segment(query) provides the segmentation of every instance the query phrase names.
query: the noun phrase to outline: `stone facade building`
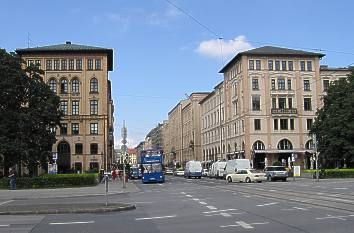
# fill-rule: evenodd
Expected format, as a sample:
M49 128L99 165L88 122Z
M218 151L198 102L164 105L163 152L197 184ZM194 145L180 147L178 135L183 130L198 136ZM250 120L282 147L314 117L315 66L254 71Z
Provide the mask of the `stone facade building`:
M52 150L53 154L58 153L58 158L57 162L58 168L58 172L66 172L74 170L83 172L92 169L109 169L112 163L114 150L113 125L113 114L114 110L111 92L111 83L108 77L108 72L113 70L113 50L105 48L73 44L66 42L66 44L53 45L33 48L17 49L16 51L28 65L36 65L44 71L43 80L48 84L52 91L60 97L60 108L64 115L62 119L60 128L55 129L57 141L53 146Z

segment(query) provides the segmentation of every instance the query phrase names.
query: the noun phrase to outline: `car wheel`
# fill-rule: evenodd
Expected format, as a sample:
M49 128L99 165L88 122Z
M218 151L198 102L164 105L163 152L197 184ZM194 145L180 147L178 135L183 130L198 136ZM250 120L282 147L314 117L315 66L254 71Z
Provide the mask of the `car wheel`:
M288 180L285 178L283 178L282 181L285 182Z
M232 182L232 178L230 177L228 177L227 180L228 183L231 183Z
M251 180L248 176L245 180L246 183L251 183Z

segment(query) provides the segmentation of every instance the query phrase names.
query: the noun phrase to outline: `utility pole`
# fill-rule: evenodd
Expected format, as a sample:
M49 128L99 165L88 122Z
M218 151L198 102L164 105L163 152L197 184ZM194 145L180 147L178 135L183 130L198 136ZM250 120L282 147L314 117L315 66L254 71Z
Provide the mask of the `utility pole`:
M319 179L319 172L318 168L319 169L318 163L318 159L319 155L318 157L317 146L317 141L316 134L313 135L314 147L315 152L316 166L316 178L318 183Z
M123 126L121 130L122 141L123 145L121 146L122 152L122 156L121 161L123 161L123 187L125 190L126 186L126 180L125 175L126 177L125 168L125 161L124 159L127 152L127 145L126 147L127 139L127 128L125 126L125 121L123 121Z

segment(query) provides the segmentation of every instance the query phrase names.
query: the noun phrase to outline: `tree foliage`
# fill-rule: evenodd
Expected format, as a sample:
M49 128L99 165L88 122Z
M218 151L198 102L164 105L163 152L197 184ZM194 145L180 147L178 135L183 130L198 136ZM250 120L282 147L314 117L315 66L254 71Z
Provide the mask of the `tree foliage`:
M316 114L316 118L313 126L310 132L316 134L318 142L318 149L320 153L320 157L325 159L328 163L344 160L349 163L354 163L354 75L353 71L347 78L343 78L336 81L330 86L327 93L323 98L324 105L323 108L319 109Z
M28 167L31 173L36 166L47 161L51 151L53 143L55 143L55 133L51 132L51 128L56 127L60 122L61 115L59 111L59 97L55 95L45 83L42 78L43 72L33 65L22 70L24 63L15 53L8 53L4 50L0 50L0 148L0 153L4 158L6 168L21 163Z

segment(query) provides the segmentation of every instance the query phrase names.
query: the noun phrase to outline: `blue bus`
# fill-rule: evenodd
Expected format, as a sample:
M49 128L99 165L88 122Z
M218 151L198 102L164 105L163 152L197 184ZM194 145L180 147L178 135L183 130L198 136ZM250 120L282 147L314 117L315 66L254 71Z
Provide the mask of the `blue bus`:
M165 180L165 176L163 170L163 155L162 150L158 150L150 149L149 150L145 150L141 151L140 156L140 160L142 175L142 183L156 182L163 183Z

